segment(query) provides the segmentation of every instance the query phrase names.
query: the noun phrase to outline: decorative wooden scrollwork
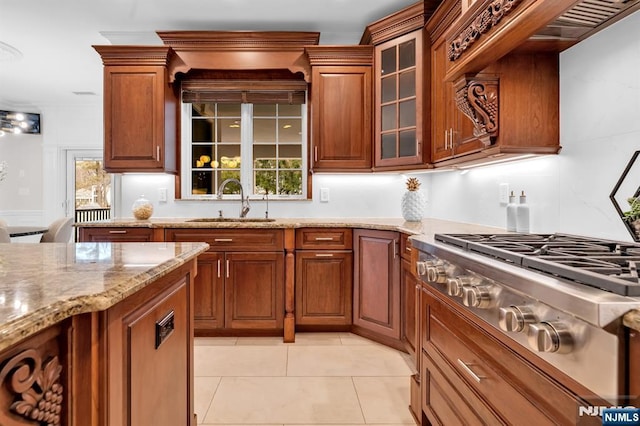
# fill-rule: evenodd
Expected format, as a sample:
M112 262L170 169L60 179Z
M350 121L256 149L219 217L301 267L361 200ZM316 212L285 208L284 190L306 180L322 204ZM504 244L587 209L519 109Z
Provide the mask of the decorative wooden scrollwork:
M521 0L494 0L485 9L481 11L468 27L463 30L450 44L448 48L448 57L450 61L454 61L460 57L462 53L466 50L483 34L487 32L494 26L498 24L502 18L508 14Z
M474 126L474 136L478 138L485 146L489 146L495 139L498 135L499 123L499 99L498 95L499 81L497 77L474 77L464 76L455 83L456 97L456 105L461 112L473 122Z
M24 418L30 424L37 424L41 426L61 426L61 418L63 395L63 387L60 382L62 367L57 356L49 358L43 362L40 354L34 349L28 349L16 355L5 363L0 371L0 381L9 391L15 395L14 402L9 406L10 411Z

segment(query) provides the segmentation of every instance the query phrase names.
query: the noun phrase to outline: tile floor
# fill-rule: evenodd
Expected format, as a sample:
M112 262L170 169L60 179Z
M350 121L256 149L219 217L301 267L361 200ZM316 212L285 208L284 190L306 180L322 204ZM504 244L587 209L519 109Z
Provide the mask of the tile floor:
M405 354L350 333L297 333L295 344L284 344L281 338L195 338L195 409L200 425L348 425L374 424L381 425L415 425L409 410L409 377L412 373Z

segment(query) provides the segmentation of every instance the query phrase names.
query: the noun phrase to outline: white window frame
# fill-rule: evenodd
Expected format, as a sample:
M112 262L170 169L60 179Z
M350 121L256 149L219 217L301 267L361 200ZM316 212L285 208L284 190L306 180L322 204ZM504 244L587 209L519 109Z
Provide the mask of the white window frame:
M181 199L190 200L217 200L217 194L192 194L192 138L192 103L182 103L181 126ZM246 197L261 199L262 194L254 194L253 179L253 104L243 104L241 106L241 137L240 148L242 160L240 166L240 180ZM301 145L302 165L301 169L302 175L302 193L297 195L268 194L269 200L305 200L309 197L307 193L308 181L308 154L307 103L301 105ZM224 194L222 200L240 199L240 194ZM249 157L252 161L246 161L245 157Z

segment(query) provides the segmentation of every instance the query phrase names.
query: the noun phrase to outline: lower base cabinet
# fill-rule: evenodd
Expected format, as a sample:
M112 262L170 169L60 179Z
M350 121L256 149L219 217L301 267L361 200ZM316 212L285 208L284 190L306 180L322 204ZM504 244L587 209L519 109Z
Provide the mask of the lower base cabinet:
M569 383L563 381L561 372L549 375L485 331L455 305L425 285L421 297L422 344L421 375L420 379L423 411L430 424L459 425L489 424L574 425L577 420L579 406L600 405L595 401L588 402L579 396L587 394L572 393ZM598 417L584 417L580 424L602 424Z
M393 346L401 348L400 280L399 232L358 229L354 231L354 257L356 261L354 267L354 293L353 324L356 331Z

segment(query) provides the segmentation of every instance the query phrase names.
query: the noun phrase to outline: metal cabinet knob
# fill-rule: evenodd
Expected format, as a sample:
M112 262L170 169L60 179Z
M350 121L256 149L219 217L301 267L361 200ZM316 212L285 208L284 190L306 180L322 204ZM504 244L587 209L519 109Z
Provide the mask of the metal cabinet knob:
M555 321L542 322L530 324L528 331L528 341L530 346L535 350L540 352L561 353L569 353L573 348L573 339L567 327L563 323Z
M455 297L461 297L463 294L463 287L466 286L471 285L473 279L469 276L458 276L458 277L447 279L447 295Z
M512 306L499 308L499 325L502 330L509 332L522 332L527 325L537 322L537 320L532 310L525 306L518 306L510 305Z
M485 308L489 307L491 303L491 299L490 290L488 286L480 285L475 286L463 286L462 291L463 304L468 307Z

